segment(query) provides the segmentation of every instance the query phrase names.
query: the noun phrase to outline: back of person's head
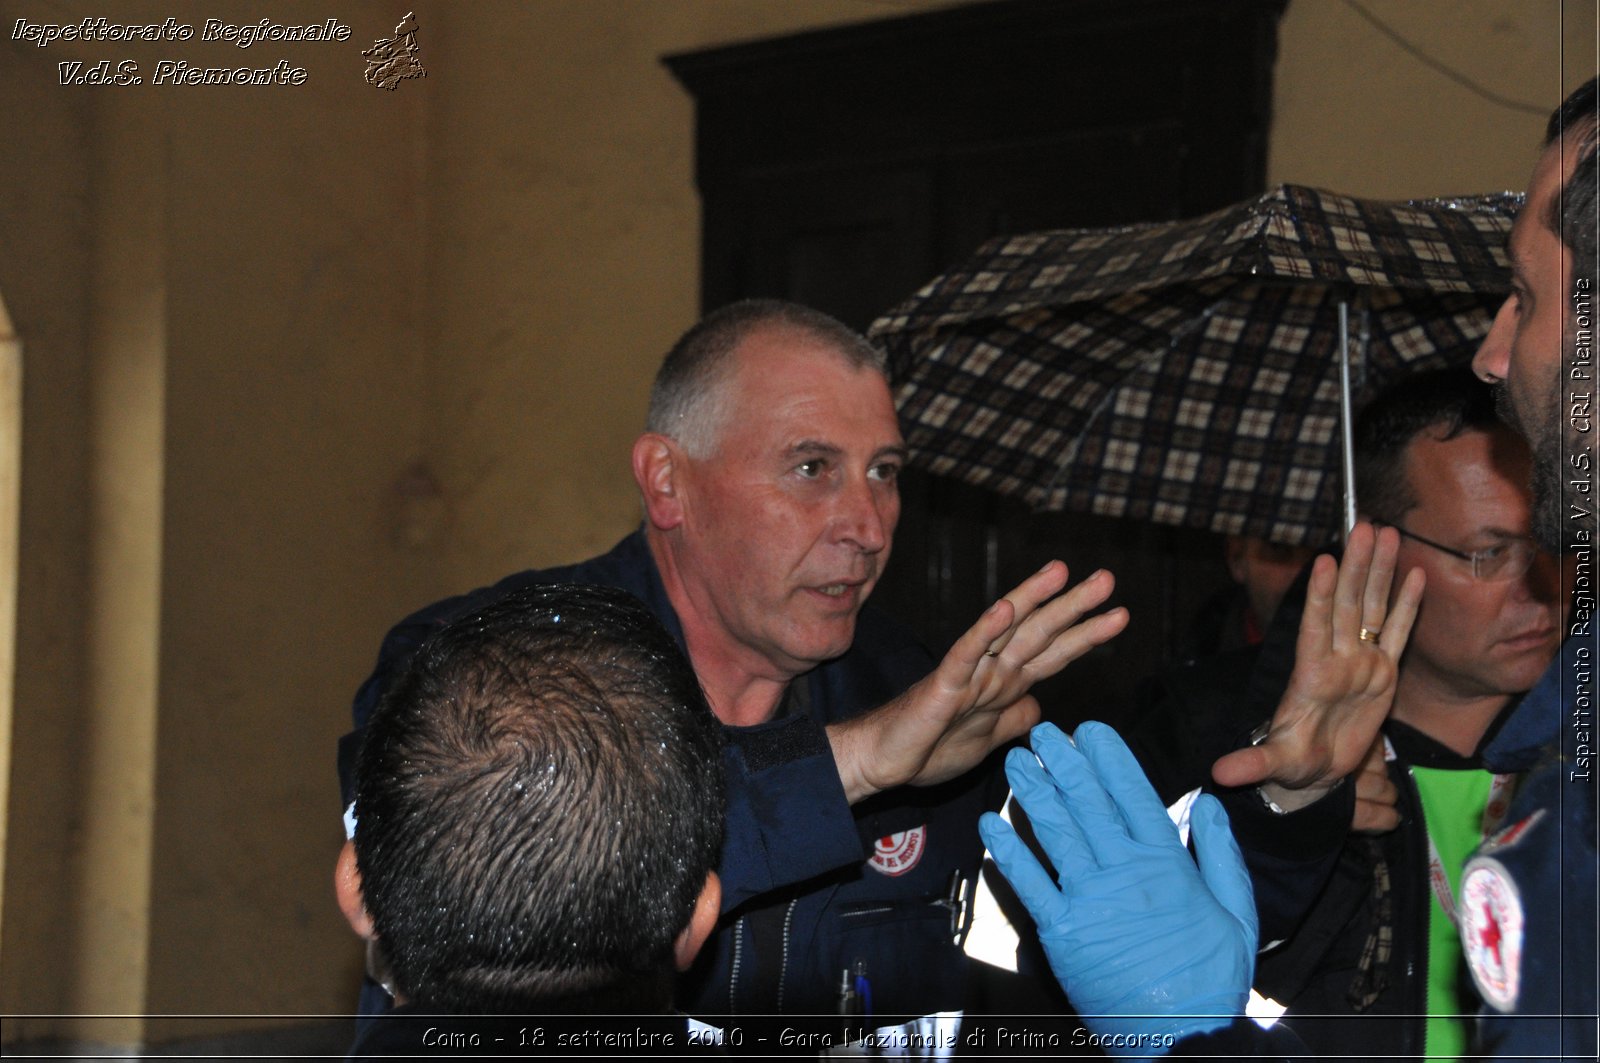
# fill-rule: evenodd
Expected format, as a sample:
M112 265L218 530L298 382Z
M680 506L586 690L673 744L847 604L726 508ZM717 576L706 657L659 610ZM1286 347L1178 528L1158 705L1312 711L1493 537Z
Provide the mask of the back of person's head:
M1600 188L1600 167L1597 163L1597 150L1600 146L1600 108L1597 104L1597 78L1592 78L1571 93L1552 114L1547 125L1545 141L1546 148L1564 139L1571 139L1578 149L1574 171L1550 206L1551 216L1542 220L1554 232L1558 234L1573 254L1574 275L1588 279L1591 290L1596 282L1597 230L1600 226L1600 212L1597 208L1597 192Z
M1385 523L1397 523L1418 502L1407 473L1406 456L1409 445L1424 432L1441 441L1453 439L1467 431L1507 431L1497 417L1492 391L1466 368L1427 371L1407 377L1376 396L1357 416L1354 431L1356 500L1363 515Z
M775 299L747 299L721 307L702 318L677 341L662 361L652 387L646 430L677 440L693 457L706 457L713 449L722 423L732 412L725 409L726 378L732 354L744 340L759 329L785 329L818 341L854 367L871 369L887 377L886 356L856 331L823 312L799 304Z
M550 584L528 589L453 621L428 637L370 721L356 772L355 862L360 900L370 931L387 962L399 998L437 1010L464 1012L648 1011L667 1007L673 963L682 966L685 929L704 912L706 890L715 919L715 868L723 829L721 734L686 658L660 624L631 595L607 588Z

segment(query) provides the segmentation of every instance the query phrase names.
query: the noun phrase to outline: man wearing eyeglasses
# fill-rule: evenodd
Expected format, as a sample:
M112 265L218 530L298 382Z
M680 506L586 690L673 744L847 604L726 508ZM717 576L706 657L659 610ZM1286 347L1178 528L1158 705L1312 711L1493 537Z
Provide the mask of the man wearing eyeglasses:
M1339 872L1367 871L1367 881L1355 883L1357 934L1346 937L1344 954L1330 946L1320 969L1353 973L1341 988L1348 1008L1363 1011L1387 996L1401 1014L1422 1015L1422 1043L1415 1043L1417 1020L1401 1020L1395 1034L1431 1055L1460 1056L1471 1038L1470 1018L1480 1004L1463 966L1456 910L1462 865L1483 839L1503 826L1515 776L1492 774L1483 767L1482 751L1521 696L1534 686L1557 652L1561 636L1560 563L1531 540L1531 456L1525 443L1496 417L1489 391L1465 372L1439 372L1413 378L1379 399L1359 420L1357 442L1358 502L1367 515L1400 531L1399 570L1420 567L1428 585L1400 670L1394 708L1382 738L1388 781L1395 786L1397 826L1391 831L1351 836ZM1295 1001L1300 1009L1337 1012L1342 976L1311 986ZM1374 752L1367 789L1384 790ZM1312 939L1317 926L1309 919L1296 938Z
M1263 939L1285 938L1259 958L1255 988L1289 1007L1295 1031L1319 1054L1459 1056L1465 1049L1471 1023L1479 1004L1463 969L1454 912L1462 862L1503 817L1513 779L1484 771L1480 751L1554 658L1560 639L1559 566L1532 541L1528 446L1497 417L1490 390L1463 369L1416 374L1371 402L1356 423L1357 499L1364 516L1401 533L1396 572L1424 569L1427 587L1400 666L1393 711L1356 782L1329 795L1268 784L1225 800L1249 857L1265 923ZM1210 778L1210 764L1236 735L1267 719L1289 680L1304 582L1288 596L1258 655L1226 655L1179 669L1155 686L1154 707L1129 740L1166 801ZM1345 833L1344 844L1328 844L1333 831ZM1338 849L1336 863L1316 858Z
M1530 455L1526 444L1496 417L1490 391L1465 372L1442 371L1412 378L1376 401L1359 419L1356 445L1358 504L1376 523L1393 525L1401 534L1399 571L1419 566L1426 572L1427 588L1401 669L1392 720L1460 757L1470 758L1514 699L1531 688L1552 660L1560 640L1559 567L1555 558L1538 550L1531 537Z

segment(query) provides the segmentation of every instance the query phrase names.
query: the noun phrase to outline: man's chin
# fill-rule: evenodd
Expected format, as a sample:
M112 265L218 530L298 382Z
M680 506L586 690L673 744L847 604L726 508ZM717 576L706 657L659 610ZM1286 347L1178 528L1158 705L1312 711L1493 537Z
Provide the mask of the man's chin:
M829 625L828 630L808 632L787 649L790 655L798 661L805 662L814 667L844 655L852 646L854 639L854 617L846 624Z
M851 649L854 641L854 623L852 622L849 632L843 637L834 639L821 648L819 660L831 660L844 655Z
M1519 697L1534 686L1546 671L1554 658L1559 645L1558 641L1552 643L1548 650L1544 650L1535 655L1521 654L1507 662L1499 678L1497 689L1511 693Z

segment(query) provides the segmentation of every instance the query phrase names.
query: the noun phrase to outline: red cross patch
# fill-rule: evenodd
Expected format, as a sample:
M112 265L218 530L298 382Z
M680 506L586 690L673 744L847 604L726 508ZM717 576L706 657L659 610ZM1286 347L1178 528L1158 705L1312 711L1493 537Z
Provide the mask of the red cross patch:
M926 824L904 831L878 838L874 846L874 852L867 864L876 871L887 876L895 877L906 874L918 864L925 850Z
M1479 857L1468 862L1463 874L1459 909L1461 942L1468 966L1484 1000L1499 1011L1508 1012L1515 1008L1520 986L1520 965L1524 931L1524 910L1515 884L1497 860Z

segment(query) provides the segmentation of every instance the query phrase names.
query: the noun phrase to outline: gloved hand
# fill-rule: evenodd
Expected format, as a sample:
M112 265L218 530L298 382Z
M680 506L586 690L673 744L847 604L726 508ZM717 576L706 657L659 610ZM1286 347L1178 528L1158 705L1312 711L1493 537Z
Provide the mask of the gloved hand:
M1162 1053L1183 1036L1224 1027L1243 1014L1254 969L1258 927L1250 881L1219 802L1203 794L1191 808L1191 829L1200 859L1198 868L1131 753L1111 728L1091 721L1077 729L1074 746L1058 728L1046 723L1032 730L1033 753L1015 749L1007 757L1007 776L1061 882L1059 888L1010 826L994 813L984 815L979 830L993 857L1033 917L1053 972L1101 1047L1116 1055Z

